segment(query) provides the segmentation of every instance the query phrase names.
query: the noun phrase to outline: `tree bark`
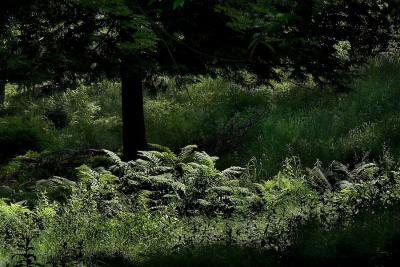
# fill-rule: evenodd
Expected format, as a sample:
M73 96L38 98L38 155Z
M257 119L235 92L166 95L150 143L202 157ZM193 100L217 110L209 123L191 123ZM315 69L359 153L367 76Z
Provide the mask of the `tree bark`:
M0 106L2 106L4 104L5 100L5 85L6 85L5 81L0 80Z
M143 72L138 68L134 57L130 56L125 56L121 61L121 76L122 98L122 111L123 133L123 156L124 160L135 160L138 156L138 151L146 149L147 143L145 133L144 111L143 104Z

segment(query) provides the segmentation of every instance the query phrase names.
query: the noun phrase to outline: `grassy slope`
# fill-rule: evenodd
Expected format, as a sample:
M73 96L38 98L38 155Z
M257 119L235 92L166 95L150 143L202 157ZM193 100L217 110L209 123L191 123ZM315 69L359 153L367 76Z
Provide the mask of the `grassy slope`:
M290 90L279 94L274 99L274 107L271 113L258 125L252 128L233 150L222 158L226 164L240 164L256 156L262 177L274 175L285 158L289 156L299 156L304 164L308 166L313 165L317 159L326 162L337 160L350 163L356 156L360 157L368 152L371 157L378 158L386 146L390 153L396 156L400 155L400 119L398 115L400 111L400 73L398 60L384 59L377 59L359 71L359 76L350 84L353 89L350 93L338 95L332 92L313 89L302 89Z

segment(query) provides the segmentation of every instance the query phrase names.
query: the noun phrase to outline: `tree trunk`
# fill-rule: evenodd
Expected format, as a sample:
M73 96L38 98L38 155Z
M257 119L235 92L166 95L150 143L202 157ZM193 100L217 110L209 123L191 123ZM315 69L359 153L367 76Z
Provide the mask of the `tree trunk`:
M2 106L4 104L5 100L5 85L6 85L5 81L0 80L0 106Z
M145 134L144 112L143 103L143 93L142 89L143 75L142 71L135 66L135 58L126 55L121 61L121 75L122 97L122 110L123 132L123 158L126 160L135 160L138 156L138 151L146 149L147 144Z

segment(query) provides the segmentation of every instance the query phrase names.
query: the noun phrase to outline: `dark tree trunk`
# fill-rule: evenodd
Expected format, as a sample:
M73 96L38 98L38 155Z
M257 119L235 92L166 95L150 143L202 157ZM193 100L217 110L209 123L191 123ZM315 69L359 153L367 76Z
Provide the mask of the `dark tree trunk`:
M1 107L4 103L5 99L5 85L6 85L5 81L0 80L0 105Z
M121 61L121 74L122 96L122 110L123 132L123 158L126 160L132 160L138 158L138 151L146 149L147 143L146 143L144 118L142 82L143 82L143 75L142 71L138 69L134 58L126 55Z

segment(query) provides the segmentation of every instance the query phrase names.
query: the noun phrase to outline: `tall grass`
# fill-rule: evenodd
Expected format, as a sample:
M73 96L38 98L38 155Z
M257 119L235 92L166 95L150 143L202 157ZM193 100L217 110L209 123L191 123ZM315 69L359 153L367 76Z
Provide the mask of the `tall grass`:
M204 148L212 148L216 150L223 150L226 143L232 142L235 136L231 133L238 127L242 127L255 116L260 116L264 110L268 108L268 92L260 90L246 90L220 78L214 79L200 76L197 81L191 84L178 87L172 78L166 78L167 86L155 96L146 91L145 102L145 113L147 136L149 143L156 143L178 149L186 144L197 143ZM122 121L121 114L120 83L106 81L88 86L83 85L76 89L37 99L19 95L9 96L8 112L16 116L25 116L32 117L47 121L50 127L54 128L53 134L57 137L46 149L81 148L104 148L116 151L122 147L121 138Z
M220 156L222 167L232 165L244 165L254 157L257 162L259 180L275 175L285 158L297 155L304 164L310 166L318 159L327 162L334 160L349 162L368 153L371 158L378 159L384 147L396 156L400 155L400 105L398 100L400 95L400 63L396 55L378 57L354 71L357 77L348 84L352 90L348 93L339 93L332 88L304 87L294 86L288 81L275 85L275 91L264 86L247 90L221 78L199 77L195 82L179 87L173 79L165 77L166 85L157 95L145 94L145 112L148 141L164 145L175 149L195 142L201 148ZM12 89L8 99L9 109L17 116L27 116L47 120L51 127L65 121L66 126L53 131L53 140L43 149L78 148L106 148L114 151L121 148L121 117L120 84L113 82L106 81L37 100L21 98Z
M400 63L397 58L380 57L373 60L367 65L356 71L357 77L350 84L352 91L348 93L338 93L331 89L323 90L319 88L291 88L276 93L273 99L273 108L261 123L250 130L233 150L223 156L224 162L237 164L256 157L261 170L260 178L264 178L275 174L286 157L291 156L299 156L303 163L310 166L318 159L328 163L334 159L350 163L357 157L368 155L373 158L379 158L381 152L386 149L396 156L400 155L400 120L398 116L400 109L400 104L398 100L400 96Z
M194 143L199 144L201 148L217 152L227 149L229 144L235 141L240 133L240 127L246 127L247 122L265 112L269 109L270 93L264 90L247 90L221 78L214 79L208 78L203 78L197 82L178 89L174 83L169 87L165 93L159 94L157 98L147 99L145 105L147 129L149 141L171 147L178 148L188 144Z

